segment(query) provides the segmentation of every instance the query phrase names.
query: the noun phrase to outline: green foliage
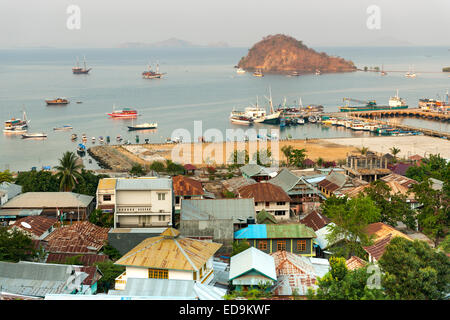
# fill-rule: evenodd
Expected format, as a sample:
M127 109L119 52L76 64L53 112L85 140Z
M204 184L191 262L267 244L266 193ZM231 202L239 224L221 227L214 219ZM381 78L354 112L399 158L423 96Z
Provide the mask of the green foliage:
M434 178L445 182L450 180L450 161L448 164L445 159L440 156L440 154L435 155L431 155L427 158L422 159L420 165L412 166L408 168L406 172L406 176L417 181L421 182L429 178Z
M241 240L235 240L233 243L232 247L232 251L231 256L233 256L240 253L241 252L247 250L249 247L250 249L250 243L245 239Z
M409 228L414 229L416 228L416 223L414 215L415 213L407 202L407 196L399 193L391 195L392 190L383 180L377 180L372 182L370 186L364 190L364 194L368 196L373 200L375 204L380 210L380 221L392 226L395 227L398 221L405 223Z
M184 168L182 165L175 163L170 160L166 160L166 170L168 174L174 175L183 174L184 172Z
M224 190L223 193L224 197L227 198L236 198L236 196L233 192L226 190Z
M36 256L36 250L34 249L31 237L20 231L14 228L10 230L6 227L0 227L0 261L17 262L21 260L33 260Z
M110 260L115 261L122 257L122 256L119 251L108 243L109 244L104 245L102 249L102 252L108 256Z
M382 285L387 295L392 299L416 300L441 299L450 291L450 259L445 254L436 252L426 242L417 240L411 241L399 237L395 237L386 248L386 251L378 262L385 274L385 276L382 281Z
M77 156L72 152L68 151L63 154L63 157L59 161L60 164L54 168L58 171L56 175L59 181L59 190L68 192L72 191L81 180L83 179L79 171L83 168L83 164L77 164Z
M112 228L114 224L114 217L113 213L108 212L104 212L100 209L96 209L91 212L91 213L89 217L89 222L101 227Z
M59 191L58 185L59 185L57 177L50 172L40 170L42 171L33 171L19 172L17 177L15 183L22 186L22 193L31 192L55 192Z
M130 175L138 177L143 176L147 173L145 169L139 164L135 163L129 171Z
M270 148L266 149L258 150L257 152L253 154L252 158L258 165L267 166L271 165L272 161L271 156L272 156Z
M154 171L159 173L164 171L165 170L165 166L163 162L159 161L156 161L152 162L149 168Z
M439 250L441 250L445 252L446 254L450 253L450 234L447 234L444 240L440 243L439 248Z
M318 288L315 292L312 288L308 289L307 299L320 300L376 300L385 298L381 289L372 289L367 286L370 275L367 271L367 267L357 269L352 271L347 269L345 259L343 258L332 258L330 260L330 271L323 277L317 279Z
M334 223L329 225L330 232L327 236L328 243L334 243L342 240L345 244L345 248L344 256L349 257L355 255L361 254L361 245L365 246L370 244L371 241L365 232L368 224L379 221L380 217L380 211L369 197L360 195L358 197L344 200L333 198L327 199L324 205L324 214L328 216Z
M103 174L96 175L93 171L89 170L82 169L80 173L82 179L81 180L76 186L73 190L73 192L92 196L96 196L96 193L99 181L104 178L108 178L110 176Z
M230 161L229 167L234 168L238 168L244 165L249 163L249 154L247 150L234 150L233 154L230 156L229 163Z
M281 150L286 157L287 161L288 164L293 166L300 167L304 167L304 161L306 157L306 150L304 149L294 149L292 146L288 145L290 146L285 145L287 146L283 146Z
M101 279L97 282L98 288L98 292L107 292L109 289L114 288L115 279L122 273L125 271L125 267L116 265L111 261L108 260L103 262L99 262L95 264L99 269L103 275Z
M12 173L8 170L4 170L6 171L0 171L0 184L4 182L13 182L13 178Z
M442 72L450 72L450 67L444 67L442 70Z
M363 155L368 154L366 153L370 150L368 149L370 148L362 146L361 148L356 148L361 155Z
M420 227L424 233L434 239L436 244L439 238L447 235L448 231L450 212L450 196L448 190L448 180L446 181L443 190L435 190L431 187L432 185L431 181L428 179L412 186L412 190L415 194L415 198L421 205L418 209L417 219Z

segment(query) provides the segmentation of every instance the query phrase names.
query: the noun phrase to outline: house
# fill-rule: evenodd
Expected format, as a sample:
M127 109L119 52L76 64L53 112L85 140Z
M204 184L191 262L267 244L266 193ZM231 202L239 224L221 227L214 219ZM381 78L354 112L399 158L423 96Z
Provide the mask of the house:
M222 245L217 243L210 242L182 237L177 229L167 228L160 236L148 238L143 241L115 262L116 265L120 265L126 267L126 271L116 278L115 290L122 290L126 288L127 279L132 278L146 279L151 278L159 279L192 280L207 284L214 278L213 261L213 256Z
M97 288L98 288L97 284L100 279L101 279L103 275L101 271L99 270L97 266L74 266L75 270L79 272L83 272L87 274L87 276L83 281L81 284L81 293L87 295L93 295L97 293Z
M56 224L57 220L54 218L50 218L43 216L27 216L29 217L24 217L18 220L10 226L10 229L14 229L19 230L25 233L33 239L36 240L42 240L46 238L54 229L54 225Z
M44 297L48 294L74 294L82 292L82 282L89 276L84 272L78 271L74 266L70 265L49 264L19 261L18 263L4 262L0 262L0 283L1 291L6 292L11 294L22 295L29 297Z
M179 213L181 208L181 201L184 199L203 199L205 192L200 181L180 175L179 175L172 178L174 197L175 195L175 213Z
M315 162L312 160L308 158L306 158L303 162L303 166L307 168L311 168L315 166Z
M361 179L356 178L352 178L349 176L334 171L330 171L330 173L322 180L317 184L318 188L326 198L333 196L341 197L345 195L345 191L362 185L366 185L369 183Z
M381 222L376 222L378 223L373 223L368 226L365 232L367 233L369 237L373 238L374 244L370 246L362 247L368 253L369 257L369 262L377 262L381 258L385 251L387 246L394 237L401 237L408 240L412 240L410 237L388 225Z
M16 220L24 217L33 216L38 216L42 214L43 209L8 209L0 207L0 225L5 226L7 226L13 224Z
M290 205L291 199L281 187L270 183L262 182L242 187L238 191L239 198L253 198L255 205L255 210L257 215L263 209L275 216L278 221L290 219Z
M245 186L257 183L256 181L252 179L248 179L244 177L236 177L222 181L222 186L223 184L224 189L235 194L239 193L238 192L238 189L244 186Z
M383 156L379 156L375 154L368 154L364 155L349 155L347 158L346 165L343 166L346 172L346 174L352 178L358 178L365 181L370 182L374 181L382 177L391 173L391 170L388 169L388 159Z
M122 300L132 300L136 299L153 300L223 300L227 290L210 285L200 283L200 282L192 280L170 279L163 279L149 278L145 279L139 278L129 278L124 289L122 290L108 290L108 298L118 297Z
M81 221L68 226L59 227L45 238L48 244L47 251L51 253L89 254L97 254L103 247L107 243L109 228L103 228L95 225L87 221Z
M413 155L408 158L412 163L416 165L420 165L422 160L423 159L425 158L417 154L415 155Z
M316 236L315 232L310 228L302 224L284 224L280 225L252 224L245 228L244 228L235 232L234 236L235 240L242 241L247 241L252 246L266 253L270 253L282 250L306 256L315 256L315 253L313 249L313 240Z
M255 223L255 208L253 199L236 199L218 199L188 200L183 200L181 204L180 219L180 232L187 237L199 239L208 239L222 244L220 251L222 253L230 253L232 247L234 232L243 227L247 226L248 222Z
M270 255L259 250L253 247L251 247L231 257L230 262L229 280L232 285L236 286L236 290L241 290L245 291L250 289L259 285L263 285L272 286L277 280L277 275L276 275L274 258Z
M314 210L306 216L299 221L300 223L305 225L316 231L322 228L332 221L331 220L323 215L317 210Z
M41 215L67 221L72 220L76 220L78 221L87 219L95 206L94 197L86 195L69 192L29 192L18 195L4 204L1 210L42 210Z
M97 187L96 196L97 203L95 208L102 210L102 212L108 212L114 214L116 199L115 200L116 194L116 186L117 178L103 178L100 179Z
M270 213L266 211L263 209L257 214L256 219L257 223L260 224L277 224L278 222L276 218Z
M277 279L278 281L272 290L273 295L278 296L292 296L297 295L302 296L306 296L309 287L310 288L317 289L316 281L319 276L316 274L316 270L311 262L308 258L286 251L277 251L270 254L274 259Z
M12 199L18 195L22 193L22 186L13 183L7 182L2 182L4 183L0 183L0 206L4 205L7 201Z
M406 175L406 172L408 168L414 166L414 164L410 163L397 163L393 165L388 166L390 167L389 168L392 172L393 173L404 176Z
M269 168L265 167L255 164L247 164L239 168L241 172L243 177L247 179L252 179L258 182L266 180L268 180L276 175L276 171L278 171L274 168Z
M368 262L356 256L351 256L350 258L346 260L346 265L348 270L355 270L364 267L368 264Z
M280 187L286 192L291 199L291 206L298 206L298 208L294 210L298 213L303 210L300 209L304 203L316 203L320 201L321 197L320 191L307 182L303 177L297 175L285 168L283 168L276 177L272 178L269 182L270 183Z
M336 247L341 245L345 237L338 238L333 241L329 241L328 236L331 232L332 229L335 225L332 221L325 226L315 231L316 235L314 242L314 246L316 250L316 257L324 258L328 259L332 255L331 248Z
M195 171L196 169L197 171L197 167L191 164L185 164L184 166L184 170L186 174L190 174L194 175Z
M409 189L410 188L415 184L419 184L418 183L416 180L408 178L409 177L403 176L395 173L392 173L379 179L387 183L392 182L396 182L405 187Z

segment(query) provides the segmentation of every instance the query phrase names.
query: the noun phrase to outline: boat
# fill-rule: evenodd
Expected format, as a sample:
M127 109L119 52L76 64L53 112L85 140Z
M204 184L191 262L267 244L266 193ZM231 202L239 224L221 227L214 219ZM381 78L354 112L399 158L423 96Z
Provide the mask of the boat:
M347 102L346 106L338 106L340 112L368 111L388 110L407 109L408 107L404 99L400 98L397 90L397 95L393 97L390 97L388 105L377 105L376 100L364 101L348 98L343 98L343 100ZM349 101L354 101L362 103L365 103L365 105L351 106L347 105Z
M315 74L316 75L320 75L321 73L322 72L318 69L316 69Z
M86 66L86 60L84 56L84 68L83 68L79 66L79 61L77 56L77 62L76 67L73 67L72 70L73 74L88 74L89 72L92 68L89 68L89 70Z
M159 64L156 65L156 71L153 71L151 67L151 66L150 62L148 66L148 71L141 72L144 79L159 79L165 74L159 72Z
M110 117L115 118L136 118L137 116L138 115L136 110L129 108L124 108L121 110L113 110L113 112L109 113L107 113Z
M300 76L300 73L298 71L294 71L289 74L291 76Z
M122 141L122 137L119 135L117 136L116 137L116 141L118 142Z
M312 115L308 117L308 122L312 123L316 123L318 120L316 116Z
M103 136L100 136L99 138L99 142L102 143L104 142L104 140Z
M94 137L92 137L92 143L95 144L96 138Z
M416 76L416 75L412 70L411 72L411 68L410 66L409 70L405 75L405 77L410 78L415 78Z
M381 70L380 75L383 76L387 75L387 72L384 71L384 66L383 64Z
M364 123L353 123L350 128L353 130L358 131L363 131L364 129Z
M71 130L74 128L70 125L63 125L65 126L53 128L54 131L60 131Z
M242 74L246 72L245 70L241 68L237 68L236 73L241 74Z
M128 125L128 130L130 131L143 130L152 129L156 129L158 125L155 121L154 123L146 123L129 126Z
M388 105L393 108L408 108L408 107L405 100L399 97L398 93L398 89L397 88L396 95L397 96L391 97L390 97Z
M265 75L263 74L261 69L257 69L254 73L253 71L253 76L258 77L262 77Z
M83 102L81 101L76 101L77 104L81 104Z
M305 125L305 121L304 118L298 118L297 120L297 124L303 125L304 123Z
M77 153L78 155L83 156L86 154L86 146L83 144L79 144L77 148Z
M46 105L64 105L69 104L69 101L65 98L57 98L53 99L49 99L44 101L48 104Z
M31 134L25 133L27 134L22 134L22 138L24 139L29 138L47 138L47 134L43 133L29 133Z
M3 129L4 134L5 133L12 134L22 134L27 132L27 128L25 127L12 127L14 128L6 129L7 128Z
M232 123L242 125L251 125L253 124L253 120L252 118L245 115L245 113L241 114L237 114L232 112L229 118Z
M77 140L78 137L77 134L72 134L71 137L72 142L73 141Z
M12 118L4 122L4 129L8 131L13 131L16 129L20 129L22 130L28 127L29 121L26 116L26 112L24 110L23 112L23 118L21 119Z

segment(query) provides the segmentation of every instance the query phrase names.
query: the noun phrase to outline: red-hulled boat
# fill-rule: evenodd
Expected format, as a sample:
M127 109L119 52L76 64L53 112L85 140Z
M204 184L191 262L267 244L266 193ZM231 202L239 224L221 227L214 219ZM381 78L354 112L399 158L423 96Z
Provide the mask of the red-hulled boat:
M110 117L115 118L136 118L138 114L137 111L130 108L124 108L121 110L114 110L113 112L109 113L107 113Z

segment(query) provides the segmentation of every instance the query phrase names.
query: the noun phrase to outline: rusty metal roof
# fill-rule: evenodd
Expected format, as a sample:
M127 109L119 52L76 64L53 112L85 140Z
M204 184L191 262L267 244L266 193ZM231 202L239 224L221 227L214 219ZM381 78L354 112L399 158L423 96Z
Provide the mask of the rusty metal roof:
M315 231L316 231L322 228L332 221L328 218L322 215L316 210L315 210L308 214L307 216L300 220L300 224L301 223L311 228Z
M47 263L65 263L69 257L70 258L71 258L75 256L79 256L79 259L83 266L91 266L98 262L102 262L107 260L109 256L102 254L83 254L63 253L49 253L46 260Z
M373 235L374 237L374 241L376 242L390 234L392 234L393 237L397 236L402 237L408 240L413 240L405 234L384 223L380 222L376 222L376 223L369 224L367 228L366 229L366 233L369 235Z
M118 265L151 268L168 269L181 270L196 271L202 267L217 251L223 244L185 238L180 236L166 237L163 234L160 236L148 238L144 240L114 263Z
M102 180L101 178L98 184L98 190L114 190L116 186L116 183L117 179L115 178L103 178Z
M386 249L386 246L389 244L393 237L392 234L388 234L387 236L381 239L371 246L363 247L364 250L371 255L374 259L378 261L384 253Z
M264 182L260 182L255 184L245 186L240 188L238 192L241 198L253 198L255 202L291 202L292 200L284 190L280 187L276 185L269 183Z
M39 237L51 228L57 221L56 219L43 216L29 216L21 218L15 221L16 222L9 227L12 228L18 228L22 230L26 231L38 237ZM22 222L27 224L32 228L28 228L23 225Z
M381 177L380 180L382 180L385 182L396 182L400 184L405 187L409 188L413 185L418 183L417 181L401 175L394 173Z
M174 193L177 196L182 196L203 195L204 191L201 182L197 180L180 175L179 175L172 178L173 187Z

